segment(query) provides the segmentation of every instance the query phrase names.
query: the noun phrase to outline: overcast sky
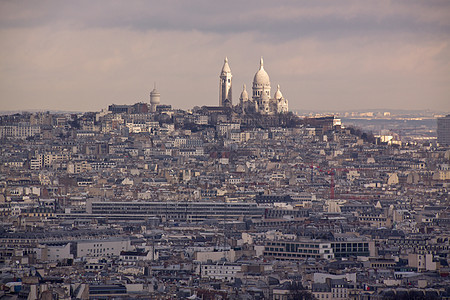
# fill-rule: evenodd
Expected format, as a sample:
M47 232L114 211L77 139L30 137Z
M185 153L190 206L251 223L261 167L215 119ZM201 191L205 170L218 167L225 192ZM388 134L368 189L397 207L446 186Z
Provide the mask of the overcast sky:
M155 82L161 94L161 103L184 109L205 105L218 105L219 73L222 67L224 56L228 57L233 76L233 101L237 103L243 84L247 84L249 94L254 74L258 70L260 56L264 57L265 68L270 77L273 95L279 83L291 109L312 110L400 109L427 109L450 112L450 0L362 1L297 1L262 0L246 1L181 0L177 1L116 1L112 0L86 1L4 1L0 1L0 110L52 109L57 110L97 111L111 104L130 104L149 101L149 94Z

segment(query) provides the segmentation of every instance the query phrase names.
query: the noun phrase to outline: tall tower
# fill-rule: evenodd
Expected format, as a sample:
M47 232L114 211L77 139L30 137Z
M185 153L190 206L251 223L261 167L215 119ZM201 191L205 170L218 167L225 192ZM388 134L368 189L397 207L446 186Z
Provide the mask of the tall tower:
M450 114L446 116L438 118L437 121L437 141L440 145L444 146L445 145L450 145Z
M156 83L154 87L154 88L150 93L150 112L156 112L156 106L160 104L160 94L156 89Z
M219 106L224 107L224 106L231 107L232 107L232 77L231 70L229 66L227 56L224 61L224 64L220 74L219 91Z

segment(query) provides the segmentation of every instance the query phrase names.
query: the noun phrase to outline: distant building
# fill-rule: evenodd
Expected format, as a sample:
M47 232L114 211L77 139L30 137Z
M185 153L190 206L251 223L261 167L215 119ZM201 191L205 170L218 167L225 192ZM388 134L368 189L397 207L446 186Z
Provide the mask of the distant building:
M128 114L137 114L148 113L149 109L148 108L148 104L144 103L136 103L133 105L119 105L113 104L108 107L108 111L112 112L114 114L119 114L123 113Z
M155 86L153 90L150 93L150 111L152 112L156 112L156 108L160 103L160 93L157 91L156 86Z
M16 125L12 125L0 126L0 138L7 137L17 138L24 139L32 136L39 135L41 132L41 127L38 125L22 124L18 124Z
M228 63L228 59L226 58L225 58L223 67L220 74L219 101L219 106L224 107L232 107L232 77L231 70Z
M170 105L165 105L161 104L156 106L156 112L161 113L162 113L172 110L172 106Z
M322 133L332 130L336 128L340 128L341 126L341 121L340 119L335 117L336 116L324 116L326 117L309 118L305 118L303 121L305 125L309 125L316 128L320 130L321 128Z
M126 238L111 238L109 239L103 239L81 240L77 241L75 251L77 258L89 256L93 257L108 256L118 256L124 251L130 251L131 247L130 239Z
M446 146L450 145L450 113L449 115L437 119L437 142L441 145L446 145Z
M89 214L110 215L141 215L154 216L177 221L183 221L194 222L214 218L219 219L223 218L232 219L236 219L243 217L255 218L262 217L264 210L258 207L256 203L247 202L243 203L203 202L115 202L111 201L107 202L99 202L91 201L87 203L87 211Z
M373 241L365 240L361 238L353 238L351 239L342 239L338 241L312 240L286 241L270 241L266 242L264 252L264 257L271 257L280 260L303 260L307 258L326 259L330 259L355 256L375 256L375 246Z
M113 104L109 106L108 109L110 111L113 113L130 113L131 111L131 107L128 105L119 105Z
M242 271L242 264L236 264L224 262L220 262L222 263L208 264L200 265L200 274L202 278L207 278L219 280L223 280L233 282L235 279L238 273Z
M260 67L254 76L252 88L252 97L250 100L245 83L241 92L239 105L241 113L257 113L265 115L273 115L279 113L284 113L288 112L288 100L284 98L280 90L280 85L277 86L277 90L272 98L270 97L271 87L269 76L264 68L263 59L261 58L260 63ZM231 70L228 63L228 59L226 58L220 74L219 99L219 107L233 107L232 102L232 77Z
M327 278L326 283L312 283L312 293L316 299L329 299L333 300L342 299L349 299L349 285L345 279L335 279Z
M144 113L148 113L148 105L145 103L137 103L132 106L132 113L139 114Z
M263 255L266 257L270 257L274 258L278 260L303 260L307 258L326 259L334 259L335 257L333 251L332 246L330 241L312 240L307 240L303 241L270 241L266 242L264 251Z

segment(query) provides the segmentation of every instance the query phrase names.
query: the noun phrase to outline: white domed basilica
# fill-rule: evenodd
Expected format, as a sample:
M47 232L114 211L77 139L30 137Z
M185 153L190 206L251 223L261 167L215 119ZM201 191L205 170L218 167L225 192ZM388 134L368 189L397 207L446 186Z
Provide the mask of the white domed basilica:
M238 105L242 113L258 113L266 115L270 115L278 113L284 113L288 112L288 100L284 98L280 90L280 85L277 86L277 90L274 94L273 98L270 97L271 90L270 79L268 74L264 68L263 58L260 59L260 67L254 76L252 88L252 98L250 99L247 91L246 90L246 85L244 84L240 97L240 102ZM232 98L231 93L232 89L231 74L231 70L229 66L227 58L226 58L221 72L220 81L219 106L223 106L232 107Z

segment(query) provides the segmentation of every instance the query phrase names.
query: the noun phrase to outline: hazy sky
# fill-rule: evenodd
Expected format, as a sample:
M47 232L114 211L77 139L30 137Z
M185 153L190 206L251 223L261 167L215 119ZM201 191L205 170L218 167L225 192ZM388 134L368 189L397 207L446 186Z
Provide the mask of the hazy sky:
M224 57L228 57L233 76L233 101L237 103L243 84L247 84L249 94L254 74L258 70L260 57L264 56L265 68L270 76L273 95L279 83L291 109L318 110L347 110L376 108L395 109L428 109L450 112L450 0L362 1L297 1L262 0L244 1L181 0L177 1L116 1L112 0L64 1L40 1L0 0L0 110L53 109L87 111L97 111L111 104L131 104L142 101L149 102L149 94L155 82L161 94L161 102L183 109L205 105L218 105L219 74Z

